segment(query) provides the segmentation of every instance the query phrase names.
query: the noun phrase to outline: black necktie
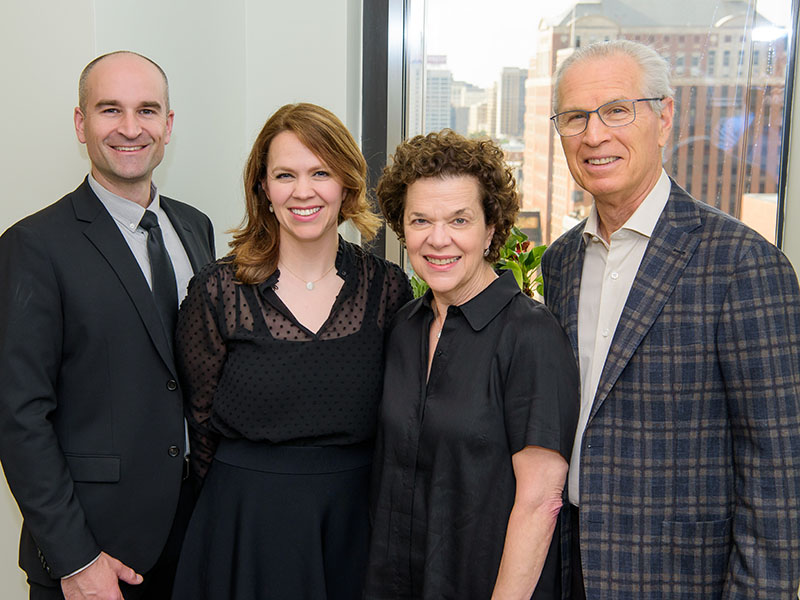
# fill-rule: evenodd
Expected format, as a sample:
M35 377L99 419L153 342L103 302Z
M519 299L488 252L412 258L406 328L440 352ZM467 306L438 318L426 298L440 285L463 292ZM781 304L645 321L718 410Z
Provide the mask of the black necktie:
M172 343L177 316L178 302L174 269L165 245L157 216L154 212L146 210L139 225L149 232L146 245L151 268L152 290L169 342Z

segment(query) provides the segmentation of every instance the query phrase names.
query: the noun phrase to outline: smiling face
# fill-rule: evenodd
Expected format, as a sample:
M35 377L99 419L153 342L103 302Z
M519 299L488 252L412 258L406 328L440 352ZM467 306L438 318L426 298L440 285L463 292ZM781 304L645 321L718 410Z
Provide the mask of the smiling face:
M481 191L478 181L473 176L462 176L418 179L408 187L405 200L403 226L406 246L411 263L416 274L428 283L439 303L450 305L460 305L472 298L485 288L495 277L493 270L483 257L484 250L489 246L495 227L486 224L481 201Z
M617 206L637 207L656 184L661 172L661 150L668 139L672 124L673 100L668 98L663 101L663 109L660 116L655 113L647 102L636 102L636 120L629 125L612 128L603 124L595 113L590 116L586 130L578 135L560 138L570 171L579 186L591 193L597 202ZM613 100L643 98L641 67L631 58L623 54L607 57L593 58L573 64L564 75L559 88L558 111L577 110L592 110Z
M345 191L341 183L324 162L305 146L293 132L283 131L274 137L269 146L267 161L267 175L262 187L272 205L275 216L281 227L281 245L292 240L298 242L314 242L324 239L337 239L338 218Z
M162 75L154 65L141 57L131 54L117 54L106 57L96 64L88 74L86 104L84 109L77 107L74 112L75 132L80 142L85 143L92 165L92 175L103 187L120 196L136 201L146 197L145 207L149 200L149 190L152 173L164 156L164 148L170 138L174 114L167 110L166 84Z

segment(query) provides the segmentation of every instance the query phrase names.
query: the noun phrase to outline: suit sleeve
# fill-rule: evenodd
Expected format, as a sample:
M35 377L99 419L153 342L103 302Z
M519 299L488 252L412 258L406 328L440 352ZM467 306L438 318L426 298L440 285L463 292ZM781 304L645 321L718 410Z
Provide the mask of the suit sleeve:
M773 247L764 243L753 250L739 263L723 304L717 336L717 345L726 391L733 435L733 467L735 471L735 500L730 558L724 598L788 598L796 596L800 577L800 466L797 462L800 455L800 295L795 274L787 259Z
M89 529L83 510L75 493L72 478L52 423L58 406L57 383L62 357L62 312L59 283L41 238L23 226L17 225L8 230L0 239L0 396L0 458L11 490L52 577L59 578L81 568L97 556L101 550Z
M209 260L214 261L216 258L215 241L213 225L210 219L206 216L207 225L206 226L207 231L208 245L211 259Z

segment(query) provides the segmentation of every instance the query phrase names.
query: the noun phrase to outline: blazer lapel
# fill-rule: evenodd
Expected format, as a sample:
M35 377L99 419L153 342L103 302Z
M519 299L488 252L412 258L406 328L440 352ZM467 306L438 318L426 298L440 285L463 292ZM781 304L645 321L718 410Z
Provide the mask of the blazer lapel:
M597 390L589 420L594 417L615 383L659 315L701 239L691 233L702 225L692 198L673 181L670 197L656 225L624 307L615 333Z
M564 328L571 343L576 360L579 364L578 333L578 316L580 285L585 253L583 239L583 227L574 232L574 238L569 241L566 250L562 273L565 295L560 299L563 318Z
M210 261L200 242L201 237L192 227L186 219L181 219L175 206L170 199L161 196L161 207L169 218L183 245L195 274Z
M83 233L104 257L115 272L130 297L158 352L171 371L175 374L174 360L167 337L160 319L153 296L139 265L110 215L85 181L79 190L81 194L73 197L73 204L77 220L87 223Z

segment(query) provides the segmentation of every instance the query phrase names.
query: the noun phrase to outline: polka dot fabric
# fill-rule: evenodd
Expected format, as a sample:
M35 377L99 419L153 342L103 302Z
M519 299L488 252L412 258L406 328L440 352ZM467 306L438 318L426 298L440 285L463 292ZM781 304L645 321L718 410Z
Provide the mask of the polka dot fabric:
M176 358L186 397L193 466L199 477L205 474L220 436L279 444L302 445L349 445L373 439L382 387L384 327L402 305L412 298L408 279L399 267L365 252L361 247L340 240L336 261L337 274L345 281L324 326L315 334L300 324L273 291L281 278L278 270L261 285L243 285L236 280L229 256L207 266L193 278L180 311L176 336Z

